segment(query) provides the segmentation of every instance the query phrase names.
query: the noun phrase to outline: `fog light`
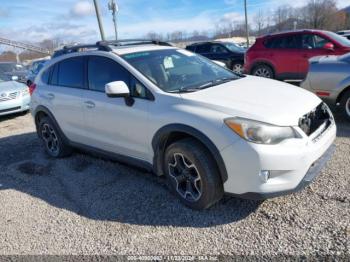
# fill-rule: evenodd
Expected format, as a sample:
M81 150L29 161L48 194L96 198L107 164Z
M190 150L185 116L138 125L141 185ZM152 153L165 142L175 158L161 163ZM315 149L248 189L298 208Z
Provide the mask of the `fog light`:
M259 176L262 182L266 183L268 180L270 176L270 171L262 170L261 172L260 170Z

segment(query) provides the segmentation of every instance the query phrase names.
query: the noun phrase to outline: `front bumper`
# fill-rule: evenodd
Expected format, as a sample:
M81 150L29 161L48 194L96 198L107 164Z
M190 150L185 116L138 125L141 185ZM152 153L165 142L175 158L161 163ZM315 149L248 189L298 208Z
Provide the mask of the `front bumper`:
M320 173L326 164L331 158L335 152L336 146L333 144L309 169L308 171L296 188L288 190L278 192L266 193L260 193L250 192L238 195L235 195L241 198L257 200L263 200L267 199L281 196L297 192L303 189L309 185Z
M7 101L0 102L0 116L7 115L15 113L17 113L29 110L30 108L30 96L28 95L26 96L21 96L15 99Z
M237 142L221 151L222 156L228 173L228 179L224 184L224 189L226 193L237 195L244 198L263 199L274 197L297 191L309 184L317 175L321 170L334 151L333 143L336 136L336 127L334 123L321 135L323 136L314 142L311 138L293 139L289 141L285 141L277 145L264 145L252 144L242 140ZM259 173L266 170L271 172L268 180L264 181L259 177Z

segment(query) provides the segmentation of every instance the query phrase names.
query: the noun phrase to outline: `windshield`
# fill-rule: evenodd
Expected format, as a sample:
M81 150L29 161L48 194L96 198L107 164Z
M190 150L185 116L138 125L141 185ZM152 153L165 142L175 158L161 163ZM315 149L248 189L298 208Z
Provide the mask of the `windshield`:
M234 52L245 52L245 49L233 43L222 43L223 45L231 51Z
M165 50L149 51L133 53L123 55L123 58L155 84L161 89L166 92L183 92L194 91L206 88L225 82L234 80L239 78L239 76L228 70L203 57L184 50L176 49L167 49Z
M329 31L325 32L324 32L327 36L333 39L342 45L348 47L350 47L350 42L347 38L332 32L327 32Z

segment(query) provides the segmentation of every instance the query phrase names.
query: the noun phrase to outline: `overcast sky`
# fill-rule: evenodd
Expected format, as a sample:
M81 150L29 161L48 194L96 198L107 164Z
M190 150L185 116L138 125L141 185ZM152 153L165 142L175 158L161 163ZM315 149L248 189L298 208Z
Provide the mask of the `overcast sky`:
M38 42L44 39L56 37L70 41L97 41L99 36L97 23L93 7L93 0L51 0L47 1L41 0L15 0L9 1L1 0L0 11L0 36L16 40ZM118 16L120 34L121 38L142 37L151 30L163 33L178 30L190 32L194 30L213 30L215 23L224 17L231 17L238 20L244 17L243 0L117 0L120 10ZM248 0L248 11L251 17L260 9L271 10L282 4L288 4L294 6L300 6L306 4L306 0ZM107 8L108 0L99 0L101 6L106 34L108 38L113 38L113 31L111 15ZM344 7L350 5L350 0L338 0L339 7Z

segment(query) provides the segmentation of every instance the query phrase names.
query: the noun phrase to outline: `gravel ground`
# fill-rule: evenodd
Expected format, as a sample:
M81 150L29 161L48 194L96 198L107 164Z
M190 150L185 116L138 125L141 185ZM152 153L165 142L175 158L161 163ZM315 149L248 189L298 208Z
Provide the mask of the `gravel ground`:
M0 118L0 255L23 254L49 254L152 255L262 255L346 255L349 259L350 231L349 213L350 191L350 124L340 120L338 127L337 150L332 160L313 184L301 192L291 195L262 202L235 199L227 196L211 209L204 211L193 211L181 205L177 199L168 192L162 180L140 170L113 162L105 161L78 152L66 159L56 160L47 158L36 136L30 114Z

